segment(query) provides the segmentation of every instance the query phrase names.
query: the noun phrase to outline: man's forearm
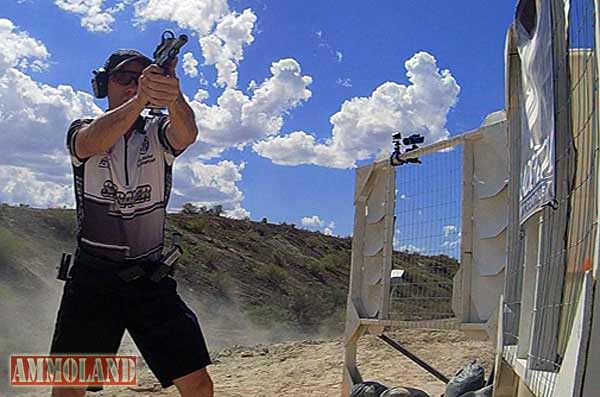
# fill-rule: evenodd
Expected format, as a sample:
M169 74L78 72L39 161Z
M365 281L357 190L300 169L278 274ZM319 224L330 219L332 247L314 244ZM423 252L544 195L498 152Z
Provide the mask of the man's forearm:
M110 110L97 118L79 133L77 139L85 148L94 153L98 153L106 150L115 144L121 136L125 135L137 119L140 113L144 108L146 104L141 104L139 100L134 97L120 106Z
M170 142L174 147L176 149L182 149L195 142L197 134L197 128L194 113L192 109L181 94L176 101L172 105L168 107L169 115L169 131L168 131Z

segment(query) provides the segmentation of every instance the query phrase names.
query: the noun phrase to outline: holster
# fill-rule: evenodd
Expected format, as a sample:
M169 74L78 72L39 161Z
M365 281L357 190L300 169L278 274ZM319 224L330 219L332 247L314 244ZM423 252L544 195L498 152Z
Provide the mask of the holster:
M69 275L69 267L70 269L72 255L67 253L62 253L61 260L58 266L57 267L58 275L57 273L57 278L58 280L67 281L70 276Z
M154 267L149 271L143 268L139 265L134 265L123 269L117 272L118 276L125 282L129 282L147 274L151 281L158 283L161 279L167 275L173 275L176 264L183 252L180 242L182 235L175 231L172 236L172 247L166 254L162 255L160 262L157 267Z

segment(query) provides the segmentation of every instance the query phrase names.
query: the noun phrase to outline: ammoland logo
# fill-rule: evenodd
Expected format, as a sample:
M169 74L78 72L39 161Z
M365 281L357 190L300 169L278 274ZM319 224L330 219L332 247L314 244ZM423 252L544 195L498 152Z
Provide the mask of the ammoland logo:
M66 386L107 385L137 385L136 365L138 356L94 355L10 355L10 385L15 386L44 386L51 385Z

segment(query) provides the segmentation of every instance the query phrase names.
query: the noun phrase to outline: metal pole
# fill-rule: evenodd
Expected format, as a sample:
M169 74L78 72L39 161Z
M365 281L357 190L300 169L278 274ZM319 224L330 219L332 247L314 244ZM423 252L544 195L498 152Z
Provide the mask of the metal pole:
M449 383L449 379L444 375L414 354L395 341L384 334L378 335L378 337L403 354L418 365L434 376L438 379L446 384Z

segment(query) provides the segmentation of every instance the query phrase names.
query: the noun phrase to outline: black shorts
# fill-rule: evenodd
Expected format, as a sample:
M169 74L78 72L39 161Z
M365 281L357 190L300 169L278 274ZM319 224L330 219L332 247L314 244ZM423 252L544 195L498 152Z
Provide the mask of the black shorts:
M121 280L114 272L92 268L76 260L70 273L71 278L65 283L49 354L117 354L126 328L131 336L148 366L164 388L173 385L173 380L210 365L211 361L200 325L195 314L180 297L176 290L177 283L173 277L166 276L157 284L145 276L127 283Z

